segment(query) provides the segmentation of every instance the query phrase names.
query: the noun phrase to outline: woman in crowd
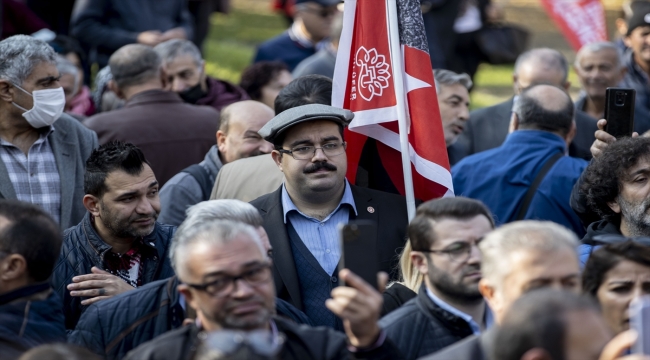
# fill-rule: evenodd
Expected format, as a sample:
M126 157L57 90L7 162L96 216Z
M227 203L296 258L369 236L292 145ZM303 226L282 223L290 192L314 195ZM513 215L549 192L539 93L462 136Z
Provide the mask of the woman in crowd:
M248 93L252 100L259 101L274 109L274 102L280 91L294 79L286 66L283 62L271 62L263 61L254 64L245 69L241 76L240 86Z
M592 253L584 268L583 275L583 291L596 299L601 306L603 315L610 328L617 334L629 329L629 306L632 301L641 296L650 294L650 247L645 246L631 240L606 245Z

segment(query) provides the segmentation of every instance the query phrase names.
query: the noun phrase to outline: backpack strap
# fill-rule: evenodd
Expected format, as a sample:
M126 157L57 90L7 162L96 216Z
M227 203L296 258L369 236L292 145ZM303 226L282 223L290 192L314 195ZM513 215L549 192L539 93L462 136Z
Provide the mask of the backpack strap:
M561 152L558 152L548 159L539 172L531 185L527 191L519 211L515 220L519 221L524 219L539 186L547 174L557 161L565 155Z
M182 170L181 172L187 173L194 177L199 184L202 190L203 200L208 200L210 196L212 190L213 184L210 179L210 174L206 171L204 167L198 164L194 164Z

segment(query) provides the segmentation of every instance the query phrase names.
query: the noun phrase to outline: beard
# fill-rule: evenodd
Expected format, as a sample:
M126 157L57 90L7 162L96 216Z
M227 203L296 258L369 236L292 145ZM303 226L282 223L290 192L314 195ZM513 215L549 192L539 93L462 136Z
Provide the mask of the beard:
M479 291L478 286L478 280L474 283L465 283L463 280L467 274L480 271L480 265L466 265L456 279L455 279L448 273L434 266L429 258L428 265L428 276L431 283L438 291L457 301L467 303L474 303L483 299L483 297Z
M647 213L650 208L650 198L644 199L643 201L636 203L632 202L628 202L619 195L617 201L621 208L622 221L626 222L631 236L650 236L650 215Z
M152 233L154 229L158 213L154 212L150 214L133 214L126 218L122 217L117 211L113 211L100 202L100 210L101 220L103 224L115 237L122 238L144 237ZM134 222L141 220L149 219L151 217L154 221L149 227L143 228L136 226Z

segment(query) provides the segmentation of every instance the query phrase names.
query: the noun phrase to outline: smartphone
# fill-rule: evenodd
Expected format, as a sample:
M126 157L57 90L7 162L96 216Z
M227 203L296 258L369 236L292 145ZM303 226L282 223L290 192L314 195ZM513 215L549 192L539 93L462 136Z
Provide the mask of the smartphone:
M360 277L365 281L374 287L378 289L377 278L377 274L380 270L380 263L376 245L377 233L377 223L367 220L361 220L357 221L351 221L347 224L339 226L339 236L341 247L341 259L339 263L339 271L345 267ZM343 279L339 283L344 286Z
M635 300L631 303L629 312L630 316L630 327L638 332L638 338L631 350L635 354L650 355L650 296L644 296Z
M617 138L632 136L634 129L635 90L624 88L606 88L606 97L605 118L607 122L605 129L606 132Z

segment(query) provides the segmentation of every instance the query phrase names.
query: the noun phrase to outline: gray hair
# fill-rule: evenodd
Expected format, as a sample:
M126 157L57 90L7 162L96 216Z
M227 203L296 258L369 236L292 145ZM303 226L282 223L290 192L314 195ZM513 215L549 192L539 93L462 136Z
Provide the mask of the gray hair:
M153 48L161 58L164 63L169 63L174 61L177 57L187 55L192 57L197 67L201 66L203 63L203 59L200 51L196 45L189 40L179 39L172 39L159 44Z
M145 83L159 76L162 62L160 57L151 47L140 44L130 44L119 49L110 57L109 62L110 71L115 82L120 88L124 88Z
M174 237L170 245L170 256L172 260L172 265L174 262L173 257L178 245L178 237L185 233L190 229L197 228L202 224L225 220L247 224L255 228L262 226L263 220L259 212L253 205L239 200L229 199L223 199L221 200L214 200L204 201L190 207L186 211L186 218L178 228Z
M581 68L580 61L585 54L601 52L601 51L608 50L614 51L616 55L616 64L619 69L625 67L625 61L621 52L615 44L611 42L605 41L595 42L584 45L578 52L575 59L574 66L577 68Z
M58 71L60 75L68 74L74 76L74 84L75 84L73 92L75 95L78 91L79 74L79 70L71 61L60 55L56 55L56 66Z
M510 255L516 251L527 250L552 252L564 248L572 250L577 255L578 240L575 234L561 225L548 221L538 221L528 220L506 224L488 234L479 245L482 257L481 266L483 277L499 287L509 272Z
M0 41L0 79L8 80L14 84L21 85L29 76L33 71L35 66L42 62L54 64L56 61L56 54L52 48L48 44L44 42L25 35L16 35Z
M473 83L469 75L465 73L461 73L459 74L449 70L441 69L434 69L435 86L437 94L439 94L441 90L441 85L449 86L451 85L460 84L465 87L468 91L473 87Z
M569 69L569 65L567 60L562 53L554 49L548 48L537 48L526 51L517 58L514 67L514 75L518 74L522 66L529 61L536 61L548 69L555 69L562 72L563 76L563 81L566 82L568 78Z
M202 243L207 243L211 245L224 245L230 243L242 235L252 240L262 255L265 260L267 257L266 252L259 236L253 227L245 223L229 220L217 220L200 224L194 227L187 227L179 228L175 234L173 239L174 245L170 250L170 255L171 263L180 280L186 279L186 269L187 251L191 246Z

